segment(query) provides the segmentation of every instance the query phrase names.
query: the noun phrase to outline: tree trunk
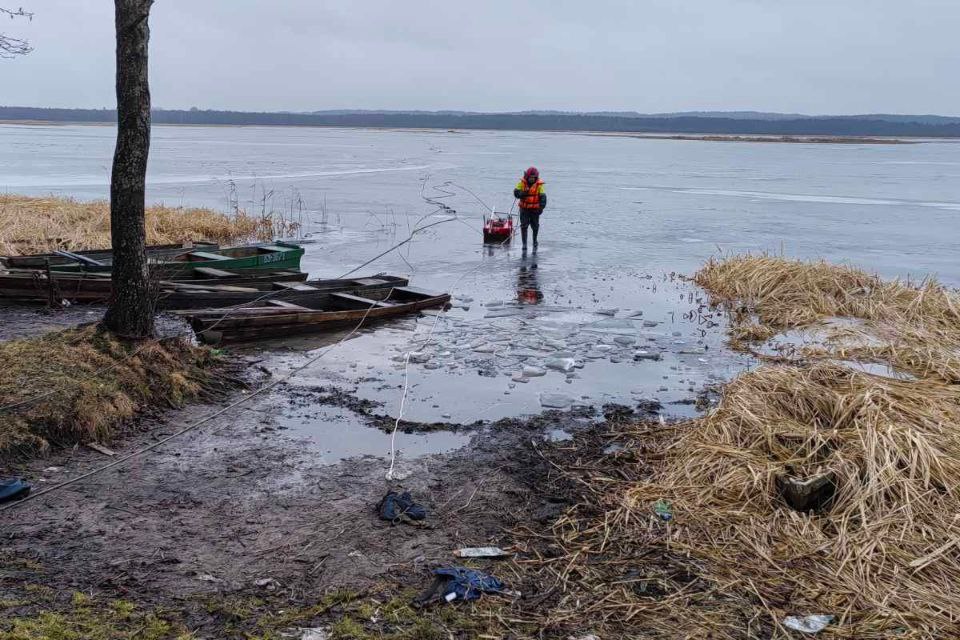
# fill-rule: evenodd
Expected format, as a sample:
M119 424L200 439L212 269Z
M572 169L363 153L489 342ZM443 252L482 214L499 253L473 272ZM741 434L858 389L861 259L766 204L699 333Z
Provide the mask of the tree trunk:
M113 260L111 300L104 320L105 327L121 336L137 340L154 334L154 301L151 291L146 250L145 225L145 180L150 141L151 108L148 78L149 13L153 0L115 0L116 46L116 79L118 130L111 180L110 204Z

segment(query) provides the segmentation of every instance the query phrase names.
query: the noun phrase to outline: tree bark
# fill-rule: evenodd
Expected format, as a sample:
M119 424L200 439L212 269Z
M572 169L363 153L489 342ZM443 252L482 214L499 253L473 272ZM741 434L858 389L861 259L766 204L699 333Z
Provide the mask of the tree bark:
M154 328L154 301L151 291L145 238L145 181L150 142L151 110L148 76L149 13L153 0L115 0L116 47L117 139L111 177L110 203L113 260L111 300L104 320L106 328L123 337L137 339L153 336Z

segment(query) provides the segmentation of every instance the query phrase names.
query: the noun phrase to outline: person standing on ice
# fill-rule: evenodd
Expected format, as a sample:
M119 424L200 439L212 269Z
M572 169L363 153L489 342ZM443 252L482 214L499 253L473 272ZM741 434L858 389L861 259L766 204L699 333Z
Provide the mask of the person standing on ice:
M539 173L536 167L530 167L524 172L523 176L514 189L514 196L519 202L522 246L525 251L527 247L527 233L528 227L532 228L533 242L533 247L536 251L538 244L539 221L547 200L543 182L539 177Z

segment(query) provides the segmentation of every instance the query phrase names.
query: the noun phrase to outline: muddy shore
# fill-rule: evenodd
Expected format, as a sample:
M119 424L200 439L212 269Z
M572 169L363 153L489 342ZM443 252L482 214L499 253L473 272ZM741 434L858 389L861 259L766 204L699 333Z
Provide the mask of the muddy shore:
M403 431L457 429L466 444L448 452L398 458L394 481L384 478L390 463L384 456L366 455L332 462L317 445L289 432L284 417L300 408L332 407L366 422L362 429L388 429L376 406L328 387L283 387L262 402L242 405L198 429L122 465L0 513L3 539L0 597L8 619L29 618L43 611L69 611L74 592L104 601L129 601L145 611L160 611L200 637L240 637L257 626L257 614L242 620L224 613L227 603L256 598L260 612L312 606L329 593L408 593L428 586L431 568L458 564L451 551L464 546L510 545L513 527L544 527L570 506L547 481L549 466L543 452L563 445L562 440L595 428L604 411L596 406L472 425L401 424ZM1 474L25 476L39 491L109 463L112 458L81 445L30 461L6 461ZM137 420L112 446L119 456L135 451L241 398L245 389L213 402ZM88 320L91 309L77 308L51 315L38 309L22 308L3 315L4 337L33 334ZM378 519L374 509L387 490L407 490L429 510L426 526L395 525ZM256 356L238 355L252 389L271 378ZM57 594L41 604L32 595L39 589ZM619 416L630 408L606 408Z

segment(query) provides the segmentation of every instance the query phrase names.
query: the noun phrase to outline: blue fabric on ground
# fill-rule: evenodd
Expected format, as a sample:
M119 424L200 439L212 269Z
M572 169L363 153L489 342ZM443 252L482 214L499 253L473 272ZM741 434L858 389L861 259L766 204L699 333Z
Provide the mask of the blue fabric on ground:
M497 578L483 573L479 571L462 567L446 567L436 569L432 572L437 576L449 578L444 587L443 594L455 593L458 599L469 601L478 599L482 593L494 593L501 592L504 587L503 582Z
M0 503L25 497L32 490L30 485L19 478L8 478L6 479L0 479Z

